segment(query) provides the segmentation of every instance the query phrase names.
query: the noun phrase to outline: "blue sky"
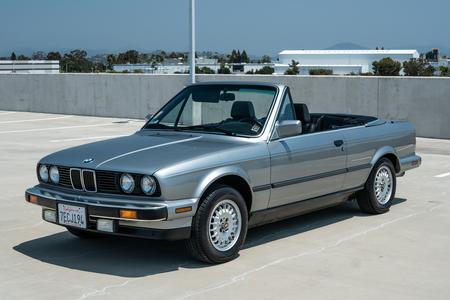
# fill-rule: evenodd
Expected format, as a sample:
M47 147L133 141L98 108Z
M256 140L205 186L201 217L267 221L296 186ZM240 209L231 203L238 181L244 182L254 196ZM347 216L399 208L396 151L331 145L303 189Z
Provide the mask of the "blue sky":
M271 0L197 0L197 49L227 52L234 48L245 49L250 53L259 55L266 54L274 55L283 49L322 49L341 42L352 42L371 48L382 46L388 48L429 47L436 46L450 49L450 0L435 0L431 2L419 0ZM162 49L183 51L188 49L188 0L0 0L0 53L4 55L13 50L17 52L28 50L64 50L78 48L93 50L117 51L127 49L150 50Z

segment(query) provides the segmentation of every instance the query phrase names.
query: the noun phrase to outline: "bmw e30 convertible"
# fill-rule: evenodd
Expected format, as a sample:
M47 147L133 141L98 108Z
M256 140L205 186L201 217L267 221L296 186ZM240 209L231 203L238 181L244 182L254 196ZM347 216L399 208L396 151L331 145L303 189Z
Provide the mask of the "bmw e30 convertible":
M26 201L42 206L42 217L46 221L66 227L69 232L79 237L94 237L106 234L169 240L186 240L186 248L196 259L210 263L223 263L235 258L243 244L248 228L332 206L355 199L362 211L371 214L381 214L389 210L395 195L397 177L421 164L421 158L415 154L415 129L407 121L390 121L368 116L344 114L309 113L307 105L294 102L288 86L268 83L212 82L187 86L151 117L141 129L132 135L78 146L51 154L41 159L37 165L38 185L26 190Z

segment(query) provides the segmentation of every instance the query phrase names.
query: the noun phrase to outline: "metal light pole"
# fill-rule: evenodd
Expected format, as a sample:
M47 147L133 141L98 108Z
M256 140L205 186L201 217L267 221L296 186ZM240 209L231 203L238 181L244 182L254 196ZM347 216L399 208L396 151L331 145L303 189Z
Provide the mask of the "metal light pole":
M195 0L190 0L190 79L191 83L195 83Z

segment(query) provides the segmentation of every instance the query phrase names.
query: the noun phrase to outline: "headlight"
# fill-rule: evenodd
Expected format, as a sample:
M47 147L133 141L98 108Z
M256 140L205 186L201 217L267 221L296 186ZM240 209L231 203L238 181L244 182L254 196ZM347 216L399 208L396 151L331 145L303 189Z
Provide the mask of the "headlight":
M135 183L133 177L129 174L124 173L124 174L121 175L120 180L120 185L122 189L125 193L132 193L134 189L135 185Z
M50 176L50 180L55 184L58 184L59 182L59 171L57 167L56 166L52 166L51 168L50 166L50 170L49 172Z
M48 182L49 177L48 170L47 166L45 165L41 165L39 168L39 175L40 179L44 182Z
M156 190L157 185L156 184L156 180L151 176L145 175L147 176L143 176L141 180L141 188L142 192L148 195L152 195Z

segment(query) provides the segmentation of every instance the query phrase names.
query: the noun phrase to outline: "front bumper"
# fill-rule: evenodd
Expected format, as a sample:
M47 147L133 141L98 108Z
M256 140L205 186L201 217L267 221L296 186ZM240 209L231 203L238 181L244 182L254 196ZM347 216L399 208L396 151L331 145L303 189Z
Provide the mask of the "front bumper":
M58 214L58 203L68 204L86 207L87 231L99 232L96 228L97 219L106 219L113 220L115 229L114 232L101 232L109 234L130 236L143 238L171 240L186 239L190 237L190 230L193 216L197 208L197 199L188 199L169 201L136 199L136 197L127 198L123 196L108 195L104 194L78 192L49 187L39 185L28 189L25 193L25 197L26 201L43 207L43 210L53 210ZM125 209L136 211L136 218L132 219L124 218L120 218L120 211ZM183 210L183 212L176 212L182 208L190 208L190 211ZM58 223L58 217L54 223L59 225L66 226Z

